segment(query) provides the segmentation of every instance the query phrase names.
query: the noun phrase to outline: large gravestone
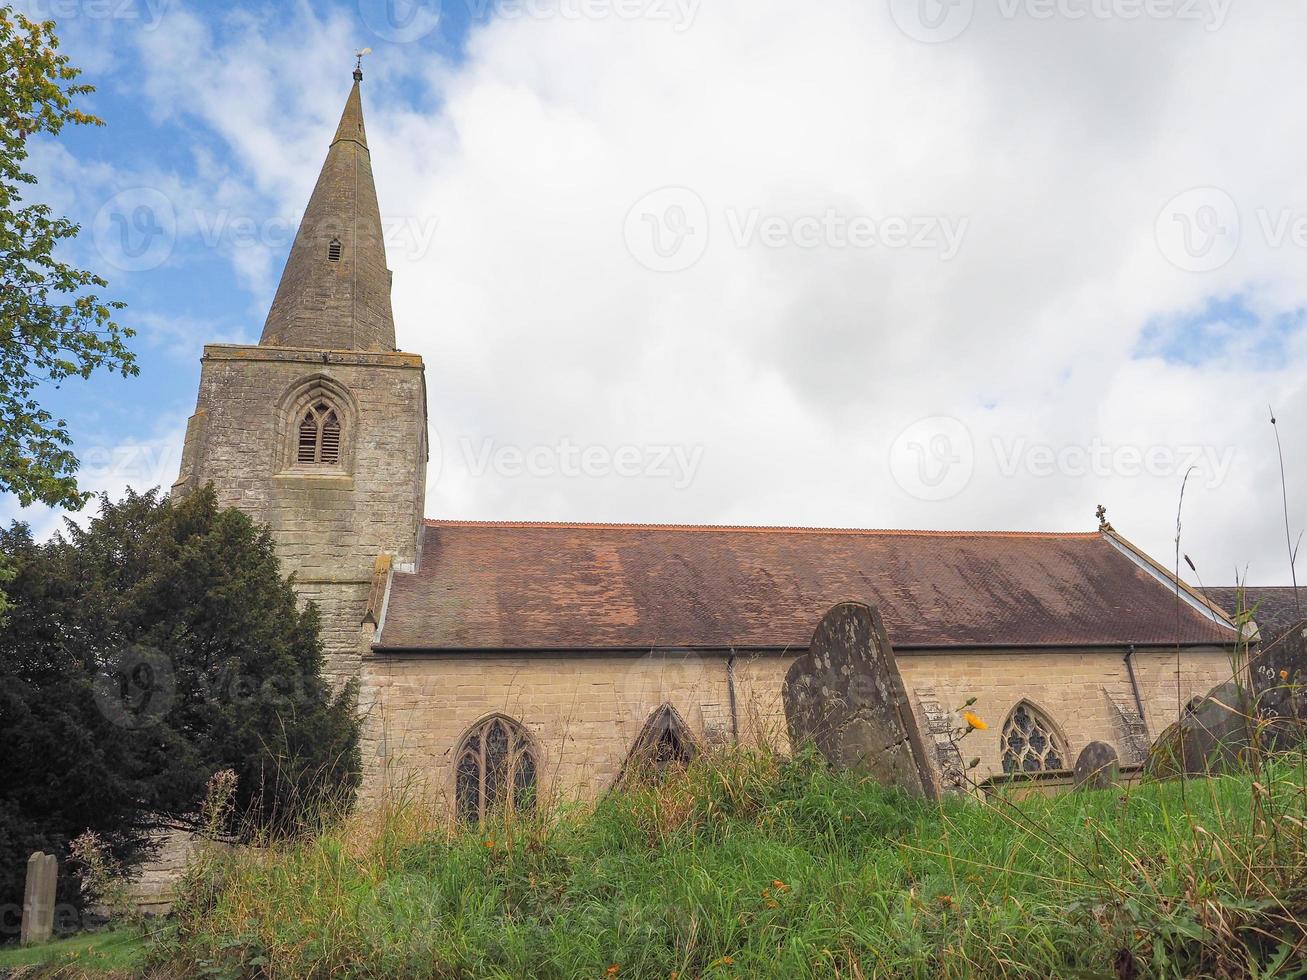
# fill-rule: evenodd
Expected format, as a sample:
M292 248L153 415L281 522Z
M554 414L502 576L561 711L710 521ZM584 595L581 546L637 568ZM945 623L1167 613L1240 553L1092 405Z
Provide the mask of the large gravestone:
M1220 772L1237 767L1252 748L1254 731L1262 750L1284 750L1301 744L1307 731L1307 620L1290 627L1277 641L1253 654L1250 665L1252 685L1229 681L1215 688L1158 737L1149 755L1146 772L1159 778Z
M58 871L56 857L38 852L31 855L28 862L20 940L23 946L47 943L52 937L54 922L55 901Z
M1255 714L1255 697L1248 688L1232 680L1216 687L1202 700L1186 710L1182 718L1161 733L1150 750L1145 770L1148 775L1160 778L1221 772L1238 765L1251 745L1252 718Z
M1116 783L1119 778L1119 755L1116 749L1108 743L1095 740L1084 747L1076 761L1073 773L1074 784L1077 788L1092 789L1105 789Z
M1307 619L1291 626L1266 648L1256 651L1251 658L1251 672L1253 686L1258 696L1258 707L1263 715L1287 719L1307 720Z
M784 709L792 745L811 741L832 765L873 776L882 784L931 799L940 797L939 778L932 752L927 752L879 612L867 604L848 602L833 607L818 624L808 652L790 667L783 686Z

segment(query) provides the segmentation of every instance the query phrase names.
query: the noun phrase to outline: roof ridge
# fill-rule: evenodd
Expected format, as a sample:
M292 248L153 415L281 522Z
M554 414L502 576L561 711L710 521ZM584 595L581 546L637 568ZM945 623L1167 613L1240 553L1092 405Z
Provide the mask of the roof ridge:
M1100 532L1011 531L847 528L808 526L682 524L603 522L437 519L423 519L426 527L448 527L565 530L646 530L692 532L718 532L722 531L797 534L809 533L828 534L940 537L1030 538L1047 538L1085 540L1101 538Z

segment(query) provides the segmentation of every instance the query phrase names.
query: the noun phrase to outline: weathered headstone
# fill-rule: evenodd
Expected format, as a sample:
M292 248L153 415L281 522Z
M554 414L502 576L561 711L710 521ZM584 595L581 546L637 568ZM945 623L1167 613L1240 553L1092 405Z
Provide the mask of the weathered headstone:
M829 762L838 767L870 775L884 785L896 787L914 795L938 800L941 786L933 753L926 750L880 614L873 606L848 601L832 608L818 624L808 652L790 667L783 686L783 701L791 742L796 746L810 740Z
M1258 696L1258 708L1263 716L1307 721L1307 619L1291 626L1267 647L1254 652L1250 663L1253 686Z
M1095 740L1084 747L1076 761L1073 774L1074 784L1077 788L1092 789L1105 789L1116 783L1119 778L1119 754L1111 744Z
M1145 767L1146 774L1159 778L1220 772L1238 764L1250 748L1255 706L1254 697L1248 688L1232 680L1216 687L1202 700L1186 711L1182 718L1162 732L1152 746Z
M1251 685L1233 680L1217 686L1158 737L1149 754L1145 772L1159 778L1220 772L1239 765L1253 746L1255 733L1259 749L1277 751L1299 746L1307 735L1307 620L1290 627L1271 645L1253 653L1250 664Z
M37 852L32 854L28 861L20 939L23 946L49 942L53 932L56 890L58 873L57 860L53 855Z

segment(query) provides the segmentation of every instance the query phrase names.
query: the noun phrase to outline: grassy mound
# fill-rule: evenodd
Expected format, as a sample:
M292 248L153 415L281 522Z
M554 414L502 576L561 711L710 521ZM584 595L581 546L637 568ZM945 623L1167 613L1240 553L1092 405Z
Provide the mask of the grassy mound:
M460 831L443 828L416 806L349 820L318 839L272 849L208 855L190 871L172 939L156 948L155 960L218 976L734 977L1193 976L1300 975L1307 952L1306 763L1297 757L1257 773L1021 801L960 798L933 807L829 771L808 756L790 760L766 753L738 752L697 761L688 772L657 785L625 787L591 807Z
M107 975L135 976L144 966L147 941L141 931L135 928L122 928L111 930L87 932L38 946L26 947L8 946L0 947L0 976L11 972L19 976L66 977Z

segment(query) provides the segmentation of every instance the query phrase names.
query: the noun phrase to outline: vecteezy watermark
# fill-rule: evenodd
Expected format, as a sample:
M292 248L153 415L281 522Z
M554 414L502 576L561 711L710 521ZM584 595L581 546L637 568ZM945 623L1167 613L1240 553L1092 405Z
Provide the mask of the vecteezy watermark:
M177 670L171 657L158 649L136 645L123 649L98 672L93 682L94 699L103 716L115 725L130 729L150 728L162 722L178 701ZM276 709L319 704L331 697L330 687L314 675L287 675L255 676L229 665L214 672L202 672L191 675L185 698L232 705L262 705Z
M1024 475L1036 478L1063 477L1131 478L1146 477L1164 478L1176 476L1192 471L1194 481L1211 490L1224 483L1233 465L1236 453L1235 448L1198 445L1151 445L1113 444L1097 437L1084 444L1067 444L1059 446L1030 442L1023 438L1002 439L995 437L990 442L999 475L1008 478Z
M1210 31L1220 30L1226 21L1234 0L995 0L995 12L1001 20L1062 21L1166 21L1195 23ZM943 43L959 37L973 22L976 6L975 0L888 0L892 19L903 33L914 40L926 43Z
M49 20L66 21L81 17L87 19L129 21L139 23L145 31L151 31L158 27L161 20L173 4L173 0L29 0L25 12L31 19L39 21Z
M623 235L628 251L643 266L656 272L677 272L690 268L702 258L708 247L710 229L707 205L696 192L686 187L670 186L650 192L632 206L624 220Z
M488 8L496 19L513 19L522 18L540 20L586 21L640 21L669 24L677 34L691 28L702 0L466 0L475 15L480 8Z
M141 272L159 267L171 257L177 238L177 212L170 198L157 189L142 187L125 190L114 195L99 209L92 223L92 238L97 249L106 262L125 272Z
M528 447L497 444L493 439L483 439L479 445L464 437L460 442L465 465L472 477L479 478L491 472L502 478L611 478L665 480L676 490L688 488L694 481L703 456L703 446L666 445L622 445L614 448L601 445L581 445L564 438L553 444L541 444Z
M192 215L201 243L207 248L231 247L236 248L267 247L286 248L297 235L307 240L327 240L334 236L343 240L354 231L352 227L327 225L302 226L293 218L279 217L258 220L226 210L211 212L196 210ZM439 219L434 216L400 215L381 215L382 236L388 255L415 260L427 255L439 228Z
M955 497L967 487L974 473L975 457L974 441L968 428L958 419L945 416L936 416L919 420L903 430L891 445L889 462L892 475L901 488L920 500L941 501Z
M156 188L134 188L115 194L100 207L92 226L92 238L104 261L125 272L145 272L159 267L171 258L183 233L194 234L205 249L287 248L296 237L310 241L338 240L348 245L353 241L354 227L330 220L324 224L302 225L297 219L283 216L257 219L225 209L179 211L168 196ZM406 214L381 216L382 239L389 254L410 260L419 260L429 252L439 228L438 217Z
M432 33L439 27L443 8L448 9L455 4L463 9L473 21L528 19L546 21L641 21L670 24L677 33L687 30L695 19L701 0L443 0L388 0L358 0L359 11L364 22L379 38L396 43L418 42Z
M442 0L358 0L358 8L363 22L375 35L384 40L396 43L408 43L418 41L428 36L438 28L442 12Z
M733 244L743 249L758 244L768 248L833 249L914 249L934 251L945 261L954 258L960 249L969 226L969 218L934 215L877 217L868 215L845 215L830 207L819 215L803 215L796 217L764 216L759 208L742 211L733 208L726 211L726 222Z
M75 906L67 903L58 903L53 907L52 933L57 936L69 936L83 930L83 916ZM0 937L8 939L20 936L22 927L23 907L15 903L0 904Z
M680 700L687 691L697 693L698 697L712 701L712 690L722 690L726 666L724 658L682 648L671 648L652 651L632 661L620 676L615 689L617 714L635 725L642 725L662 705ZM713 720L705 717L705 723Z
M1097 437L1083 443L1050 444L1019 437L992 437L986 445L999 478L1172 478L1192 471L1191 481L1211 489L1222 485L1230 474L1236 457L1236 448L1194 444L1154 445L1115 444ZM954 417L930 417L908 425L891 446L889 462L892 476L904 491L922 501L942 501L958 495L970 484L976 469L977 447L969 427Z
M1307 251L1307 212L1290 207L1272 208L1263 206L1252 209L1252 221L1245 221L1240 206L1229 193L1217 187L1198 187L1180 193L1167 202L1156 219L1155 236L1160 253L1176 267L1189 272L1209 272L1222 268L1233 259L1246 242L1257 242L1271 250L1294 248Z
M79 461L82 475L89 483L103 484L121 481L138 488L169 485L179 471L181 462L179 446L165 444L126 444L109 447L91 447L81 453Z
M1229 263L1238 250L1242 232L1239 209L1232 197L1225 191L1214 187L1197 187L1178 194L1165 204L1157 217L1154 231L1158 247L1164 257L1179 268L1190 272L1205 272L1217 270Z
M132 646L123 650L98 672L93 683L94 699L100 711L111 723L127 729L144 729L158 724L173 706L176 695L176 680L171 659L159 650L142 646Z
M761 208L727 207L719 220L729 243L738 250L751 248L918 250L933 252L944 261L954 258L960 250L969 227L969 218L940 215L886 215L848 214L831 207L817 213L793 215L766 214ZM642 266L657 272L676 272L688 269L702 259L709 245L711 219L707 205L697 193L687 187L665 187L644 196L627 212L622 231L628 251Z

